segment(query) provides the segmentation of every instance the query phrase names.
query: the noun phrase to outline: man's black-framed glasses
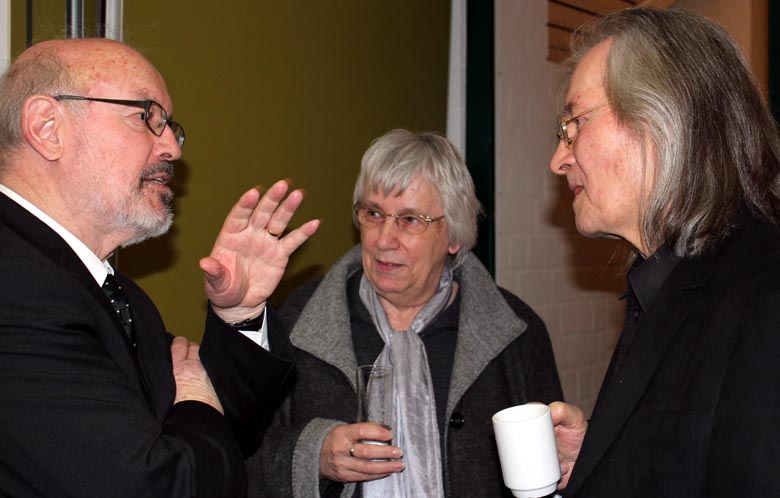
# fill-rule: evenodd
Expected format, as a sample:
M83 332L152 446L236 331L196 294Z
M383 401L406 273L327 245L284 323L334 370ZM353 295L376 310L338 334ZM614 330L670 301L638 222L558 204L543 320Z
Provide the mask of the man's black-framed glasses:
M424 232L428 227L432 223L445 218L445 216L432 217L425 215L416 213L400 214L394 214L386 213L376 208L370 207L355 207L354 211L358 224L363 228L371 229L380 227L388 217L393 218L396 224L403 232L414 235Z
M87 97L71 95L59 95L53 97L57 100L67 100L90 101L142 108L144 111L143 120L150 131L157 136L162 136L166 126L170 127L180 148L184 146L185 134L183 127L178 123L169 119L166 111L160 104L153 100L127 100Z

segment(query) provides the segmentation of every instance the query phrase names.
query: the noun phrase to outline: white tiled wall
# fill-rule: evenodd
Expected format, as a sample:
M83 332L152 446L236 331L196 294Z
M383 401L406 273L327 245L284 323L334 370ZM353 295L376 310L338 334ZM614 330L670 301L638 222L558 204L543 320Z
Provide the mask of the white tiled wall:
M547 61L547 0L496 0L496 271L498 284L511 290L533 307L544 319L551 335L566 399L590 413L622 324L623 303L617 299L623 291L624 281L618 270L624 256L614 254L618 246L614 241L585 239L574 230L570 194L563 180L553 175L547 166L555 145L555 105L553 97L559 75L557 66Z

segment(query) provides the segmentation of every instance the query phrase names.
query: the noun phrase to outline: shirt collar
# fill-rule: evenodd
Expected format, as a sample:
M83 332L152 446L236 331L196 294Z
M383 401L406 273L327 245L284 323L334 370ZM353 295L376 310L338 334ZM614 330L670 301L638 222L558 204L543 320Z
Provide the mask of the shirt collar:
M628 277L629 283L643 311L646 312L679 259L673 252L669 246L664 244L652 255L644 260L641 255L637 255L637 258L629 271Z
M113 269L107 261L102 261L80 240L65 228L36 206L8 187L0 182L0 193L4 194L41 221L48 226L60 236L76 254L83 263L98 284L102 285L108 273L114 274Z

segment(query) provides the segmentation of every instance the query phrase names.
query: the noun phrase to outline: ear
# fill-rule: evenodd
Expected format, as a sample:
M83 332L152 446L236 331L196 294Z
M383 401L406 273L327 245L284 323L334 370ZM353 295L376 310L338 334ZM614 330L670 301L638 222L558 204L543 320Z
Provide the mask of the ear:
M51 162L61 158L63 151L63 142L60 128L62 117L55 98L41 95L34 95L25 100L21 114L23 135L28 144L43 157Z
M448 251L450 255L455 255L460 250L462 246L459 244L455 245L453 245L448 247Z

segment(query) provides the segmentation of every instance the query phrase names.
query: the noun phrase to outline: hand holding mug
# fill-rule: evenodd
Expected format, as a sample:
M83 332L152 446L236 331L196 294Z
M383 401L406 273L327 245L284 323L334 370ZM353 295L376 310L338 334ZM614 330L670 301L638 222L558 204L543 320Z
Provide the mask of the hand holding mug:
M577 460L588 425L585 415L578 407L562 402L554 402L549 405L553 422L562 476L558 488L563 489L567 486L569 478Z
M561 474L550 408L545 404L531 403L505 409L498 412L492 418L496 441L505 485L509 488L514 496L520 498L529 498L545 496L555 491Z

